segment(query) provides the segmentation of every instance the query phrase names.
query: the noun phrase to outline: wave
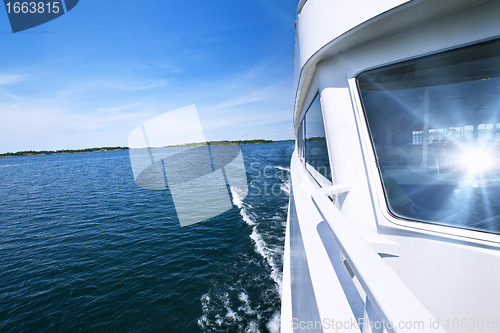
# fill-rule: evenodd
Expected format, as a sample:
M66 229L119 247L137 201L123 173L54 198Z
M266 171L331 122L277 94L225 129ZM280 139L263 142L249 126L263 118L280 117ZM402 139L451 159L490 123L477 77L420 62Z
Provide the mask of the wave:
M273 316L271 320L268 322L266 326L268 330L272 333L279 333L280 331L280 326L281 318L280 311L276 311Z
M204 331L226 332L228 329L237 327L237 332L260 332L259 327L259 321L261 318L258 312L259 306L255 309L253 309L246 290L240 289L237 300L240 305L235 308L231 301L229 292L222 292L216 293L211 297L208 292L201 297L203 315L198 320L198 326ZM230 291L234 291L234 287L227 287Z
M267 331L274 333L280 332L280 309L276 310L276 298L272 299L266 297L281 297L282 282L281 261L282 261L284 236L279 235L286 226L286 215L288 208L288 204L283 204L284 197L280 197L278 202L274 207L277 211L269 216L261 213L262 208L269 207L267 201L257 202L255 208L245 199L247 193L236 187L230 186L233 204L238 208L241 218L251 229L250 238L254 246L254 251L263 258L270 271L266 277L274 280L274 285L270 284L258 276L252 277L254 285L246 285L240 277L233 280L230 276L220 284L213 285L207 293L201 297L203 314L198 320L198 326L204 331L222 332L236 330L240 332L256 332ZM290 168L275 166L275 168L284 172L276 172L275 178L283 193L289 195L290 191ZM254 289L257 285L261 285L260 290L259 304L252 304L248 291ZM244 254L244 263L240 261L241 265L247 265L252 262L259 262Z
M259 233L257 219L249 210L250 206L243 202L241 194L237 189L231 186L231 190L234 204L239 208L240 214L245 222L252 227L252 232L249 237L254 241L255 251L263 257L271 268L271 277L275 282L277 286L277 291L281 296L282 276L279 268L276 264L274 258L279 251L276 249L271 249L267 243L263 239L261 234Z
M274 175L277 175L281 182L280 187L281 191L287 193L285 194L290 195L291 183L290 170L291 169L287 167L275 166L273 167L275 168L282 171L283 172L278 172Z
M284 181L280 186L281 191L285 192L288 195L290 195L291 191L291 183L290 179L288 179Z
M257 253L261 255L267 262L271 269L271 278L275 281L278 293L281 295L282 279L282 275L279 269L275 263L274 256L276 252L270 249L267 244L257 230L257 228L254 224L253 230L250 236L250 238L254 241L255 245L255 249Z
M242 208L243 202L243 201L245 197L240 189L236 187L231 185L230 187L233 203L236 206L240 209Z
M256 314L255 310L252 309L250 303L248 296L248 294L244 292L240 292L239 296L238 294L238 299L244 304L238 308L239 311L243 311L244 313L248 315L252 315Z

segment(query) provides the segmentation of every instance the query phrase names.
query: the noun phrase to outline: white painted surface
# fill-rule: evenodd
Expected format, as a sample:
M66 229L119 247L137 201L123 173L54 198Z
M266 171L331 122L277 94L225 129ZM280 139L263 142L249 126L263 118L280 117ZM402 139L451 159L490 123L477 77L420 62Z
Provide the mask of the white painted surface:
M379 14L389 10L408 1L409 0L379 0L375 1L357 0L308 0L304 6L299 16L298 25L298 37L301 42L300 53L301 62L300 67L318 50L332 40L360 24L370 19Z
M299 18L298 37L301 41L297 57L301 68L296 101L295 126L317 90L321 93L331 163L334 168L334 183L348 183L353 187L340 211L345 218L359 229L375 251L386 251L395 256L382 259L391 267L414 294L448 332L500 332L500 246L500 236L486 233L395 219L388 214L369 136L354 80L349 81L360 71L469 44L475 41L500 37L500 1L479 1L467 0L445 1L414 1L376 20L356 26L338 38L339 32L357 20L348 15L342 18L340 12L335 12L337 1L309 0L303 8ZM321 294L325 286L323 276L332 270L314 268L327 265L324 256L316 255L322 251L312 232L317 224L300 221L303 234L308 238L306 250L309 257L317 258L315 263L311 263L311 273L316 294ZM306 198L315 185L299 163L292 163L292 177L297 179L301 173L296 190L302 189L302 194L297 193L297 207L301 219L316 219L310 207L311 201ZM478 322L489 319L490 328L453 329L454 319ZM328 307L327 302L321 301L322 314ZM495 330L492 324L494 319L499 325ZM332 27L338 21L339 27Z
M390 332L412 332L420 330L413 328L401 327L400 322L433 322L437 320L433 316L393 270L385 263L356 229L329 200L325 194L329 188L315 190L312 194L313 201L323 217L330 226L335 239L339 245L360 282L376 312L379 318L386 322L394 323L387 327ZM434 332L445 332L442 328L438 327Z
M292 326L290 324L292 321L292 302L291 287L290 264L290 224L288 219L287 223L285 239L284 258L283 263L283 277L281 295L281 332L284 333L293 332ZM290 216L290 206L288 212L288 216Z
M334 270L317 230L317 226L323 220L313 203L311 197L311 193L320 187L311 182L312 178L300 162L295 151L291 163L294 170L292 177L292 185L300 227L314 291L321 320L333 318L337 321L345 321L350 322L354 317L339 281ZM360 332L355 328L338 330L338 332ZM331 330L323 330L326 332L335 332L335 328Z

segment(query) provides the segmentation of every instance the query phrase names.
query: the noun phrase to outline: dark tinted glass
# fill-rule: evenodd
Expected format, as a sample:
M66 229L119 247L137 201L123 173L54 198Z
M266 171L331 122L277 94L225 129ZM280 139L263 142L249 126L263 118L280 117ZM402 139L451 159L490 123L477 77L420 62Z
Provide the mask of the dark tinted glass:
M500 43L496 41L447 52L365 72L358 76L358 84L374 146L389 208L393 214L403 217L464 228L500 233L500 166L498 157L500 145Z
M305 132L306 139L305 142L305 154L307 165L306 165L309 170L314 176L318 173L331 182L332 180L331 171L329 162L325 131L319 96L316 97L306 113L305 122L306 127Z

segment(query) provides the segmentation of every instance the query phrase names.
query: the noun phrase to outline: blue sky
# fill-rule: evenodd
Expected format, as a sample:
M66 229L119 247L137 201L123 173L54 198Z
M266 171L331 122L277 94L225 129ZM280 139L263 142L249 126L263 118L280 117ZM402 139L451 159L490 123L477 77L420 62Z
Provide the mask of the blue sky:
M192 1L82 0L73 10L57 19L26 31L12 34L5 9L0 9L0 153L11 151L71 149L106 146L126 146L129 133L142 123L160 114L192 104L196 104L207 140L236 140L262 138L275 140L292 138L293 77L294 25L297 0L240 0Z

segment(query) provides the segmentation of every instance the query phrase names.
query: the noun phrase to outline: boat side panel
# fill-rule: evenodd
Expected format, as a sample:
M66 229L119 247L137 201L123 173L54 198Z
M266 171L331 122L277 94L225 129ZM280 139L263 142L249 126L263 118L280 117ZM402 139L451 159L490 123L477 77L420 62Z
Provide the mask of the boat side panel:
M292 300L292 321L289 325L296 323L298 327L294 329L294 332L305 332L298 323L316 322L321 321L319 313L309 270L308 262L305 251L296 210L294 196L293 198L293 187L290 194L289 218L290 238L290 268ZM323 330L311 330L314 332Z
M400 257L391 257L385 258L386 261L435 317L443 324L448 323L449 332L498 332L500 328L500 318L498 310L500 309L500 288L498 284L500 277L500 254L499 250L484 249L468 245L445 242L438 239L427 239L419 237L411 233L404 233L397 236L389 236L401 245L402 252ZM466 329L453 329L453 321L456 318L460 320L465 319L468 324ZM477 325L480 319L486 321L482 330L477 327L474 331L469 324L473 323ZM486 322L489 318L489 330L486 326ZM494 330L493 320L498 323Z
M346 32L336 37L315 50L310 46L311 50L307 51L308 39L316 40L317 39L326 40L332 36L326 37L321 35L329 35L329 29L313 31L308 31L300 26L304 24L313 26L315 23L313 15L299 17L298 30L296 34L295 71L294 85L297 89L296 94L294 113L294 124L296 128L298 123L297 117L305 102L304 95L313 78L316 65L320 62L330 57L335 57L351 49L376 42L380 39L421 25L439 18L446 17L450 13L459 12L465 8L473 13L475 6L488 5L494 1L474 0L434 1L430 0L412 0L378 15L358 25ZM318 15L328 16L327 5L323 8L320 0L306 2L310 13L318 11ZM473 32L486 32L494 28L495 24L488 26L480 19L477 25L471 27ZM423 49L431 47L436 44L428 44L426 40L411 40L415 44L419 44ZM350 12L343 13L343 17L357 17L357 8L351 8ZM337 21L331 19L324 22L329 23L334 29L337 25ZM393 55L397 60L400 49L396 48ZM463 38L458 33L453 37ZM453 42L454 38L442 42ZM464 34L469 36L469 30ZM336 14L331 13L331 18ZM305 33L299 33L302 29ZM393 51L394 45L389 51Z
M302 317L302 309L293 303L308 300L306 306L310 306L309 301L314 300L318 310L321 326L327 331L331 328L332 320L344 322L356 322L353 312L354 303L346 298L346 293L331 262L329 255L323 243L320 233L322 229L318 227L323 221L311 198L311 193L320 187L314 181L299 159L296 150L292 156L291 167L293 198L290 204L290 256L291 268L294 261L302 263L289 271L292 288L292 294L308 293L298 298L292 297L292 310L294 320L298 316ZM299 275L309 274L312 285L312 290L295 285L294 279L303 284L305 280ZM358 328L349 326L341 332L359 332ZM293 237L301 236L301 242L293 241ZM347 274L345 267L338 266L337 269L342 269ZM295 208L296 217L291 208ZM291 324L282 322L282 326ZM359 315L359 308L355 312ZM301 257L305 255L306 261ZM297 250L303 246L303 250Z
M292 313L292 297L291 293L290 256L290 203L288 209L287 222L285 236L284 256L283 261L283 276L281 292L281 332L286 333L293 332L293 329L291 325L293 316ZM294 190L291 188L290 193Z
M373 206L368 197L356 194L355 189L348 195L341 212L354 224L362 225L367 222L357 210L375 210L375 219L369 219L374 228L379 224L378 235L401 245L401 254L383 258L396 272L422 302L442 323L449 319L450 325L455 318L472 323L489 319L490 325L495 317L500 326L498 311L500 307L500 289L497 282L500 278L500 251L498 246L491 242L486 246L488 239L498 239L497 235L483 234L484 242L474 242L462 237L462 230L439 226L440 230L448 230L449 234L443 233L437 234L438 229L428 224L418 223L399 225L395 223L395 219L387 213L384 195L363 113L359 114L358 128L365 154L361 165L366 166L366 171L351 171L359 164L361 151L356 134L355 112L353 106L346 103L343 90L351 78L361 71L411 58L470 44L474 42L500 37L500 25L498 21L500 1L488 1L462 11L458 11L401 31L342 53L324 61L317 66L316 74L326 113L325 122L328 129L328 141L332 164L340 181L350 182L358 176L360 184L366 181L365 189L373 188ZM471 332L470 328L464 329L450 327L449 332ZM472 331L494 332L491 324L489 329L477 329ZM355 90L349 88L350 94L358 94ZM346 177L341 175L352 173L352 177ZM331 120L330 114L337 119ZM412 226L420 226L420 230Z
M305 5L302 10L299 17L298 32L298 38L301 42L300 53L301 62L300 67L318 50L332 40L360 24L383 12L387 11L408 1L409 0L380 0L376 1L356 0L344 1L346 0L309 0Z
M349 272L347 271L344 263L342 260L342 254L340 249L332 235L331 231L326 222L322 221L317 227L318 233L320 236L322 243L328 254L331 263L340 282L340 283L349 303L351 309L359 324L364 316L364 311L365 305L364 300L361 296L354 281L351 277Z

